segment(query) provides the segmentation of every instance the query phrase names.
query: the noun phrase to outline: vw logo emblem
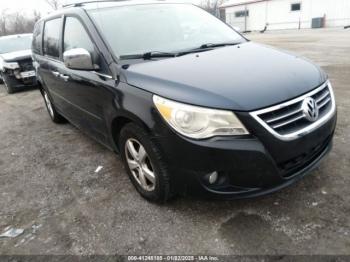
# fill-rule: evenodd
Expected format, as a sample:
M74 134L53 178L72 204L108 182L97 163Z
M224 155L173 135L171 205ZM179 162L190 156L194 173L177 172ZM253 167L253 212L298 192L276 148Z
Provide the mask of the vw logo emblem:
M308 97L306 98L305 98L302 104L302 111L305 118L311 122L313 122L317 120L319 116L319 109L317 103L313 98L309 97Z

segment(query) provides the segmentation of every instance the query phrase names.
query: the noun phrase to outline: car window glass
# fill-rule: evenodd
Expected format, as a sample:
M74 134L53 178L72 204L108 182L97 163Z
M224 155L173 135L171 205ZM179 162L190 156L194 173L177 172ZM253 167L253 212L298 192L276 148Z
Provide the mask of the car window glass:
M64 51L70 50L76 48L83 48L90 52L90 54L94 54L94 46L89 36L84 27L78 19L73 17L67 17L66 19L64 33Z
M32 36L31 34L25 34L23 35L18 35L6 37L0 37L0 54L14 52L23 50L27 50L31 48Z
M141 5L106 8L90 10L88 12L91 17L102 34L110 45L115 54L121 56L125 55L138 54L153 51L160 51L167 52L182 51L192 49L208 43L214 44L231 42L236 43L244 42L245 40L231 28L211 15L199 8L191 5L177 4L153 4Z
M46 22L45 24L44 33L44 54L57 58L59 57L59 40L60 30L61 20L59 17L58 19L54 19Z
M41 27L42 23L40 22L38 23L37 23L34 29L33 36L33 43L32 45L34 54L35 53L39 53L41 52L42 34Z

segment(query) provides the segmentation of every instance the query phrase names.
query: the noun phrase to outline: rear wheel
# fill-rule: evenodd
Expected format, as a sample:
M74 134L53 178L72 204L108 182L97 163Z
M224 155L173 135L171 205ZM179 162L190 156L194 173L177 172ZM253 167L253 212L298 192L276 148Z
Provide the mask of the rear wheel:
M46 107L50 117L51 118L53 122L58 123L63 123L67 121L57 112L51 99L47 92L48 91L43 90L42 93L45 103Z
M149 134L140 127L132 123L128 124L121 130L119 138L119 146L121 155L126 169L130 179L138 192L147 200L155 202L165 202L172 197L170 180L170 176L168 172L162 156L156 145L149 139Z

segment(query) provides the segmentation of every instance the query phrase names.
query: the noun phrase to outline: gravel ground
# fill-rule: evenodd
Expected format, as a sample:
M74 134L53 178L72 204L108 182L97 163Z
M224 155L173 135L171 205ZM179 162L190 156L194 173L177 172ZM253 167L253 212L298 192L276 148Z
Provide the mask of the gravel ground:
M320 30L291 31L246 35L250 39L292 51L312 59L324 68L332 80L338 105L339 115L333 150L317 169L299 183L272 195L249 200L227 201L210 201L187 197L182 197L162 206L148 203L137 194L128 179L119 157L89 138L69 124L56 125L50 121L39 93L36 89L8 96L0 85L0 234L9 226L25 229L24 233L16 238L0 238L0 254L154 254L211 254L215 255L238 254L336 254L350 255L350 196L349 192L350 150L350 85L350 29ZM97 166L104 166L100 172L95 173Z

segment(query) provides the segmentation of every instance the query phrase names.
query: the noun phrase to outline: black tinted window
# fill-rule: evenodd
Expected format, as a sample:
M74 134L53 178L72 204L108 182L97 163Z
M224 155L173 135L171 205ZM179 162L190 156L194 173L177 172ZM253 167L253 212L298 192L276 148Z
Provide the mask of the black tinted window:
M42 26L42 22L40 22L35 25L35 26L33 34L32 51L35 53L41 53L42 39L42 32L41 30Z
M46 22L45 24L44 33L44 54L54 57L58 58L59 56L59 38L60 30L61 20L59 17L58 19L54 19Z
M300 11L301 9L301 4L299 3L294 3L296 4L291 4L291 11Z
M249 16L249 11L247 10L242 10L244 11L239 11L235 12L235 17L242 17Z
M83 48L90 52L90 54L94 54L94 46L89 36L84 27L78 19L73 17L67 17L66 19L64 33L64 51L65 51L76 48Z

